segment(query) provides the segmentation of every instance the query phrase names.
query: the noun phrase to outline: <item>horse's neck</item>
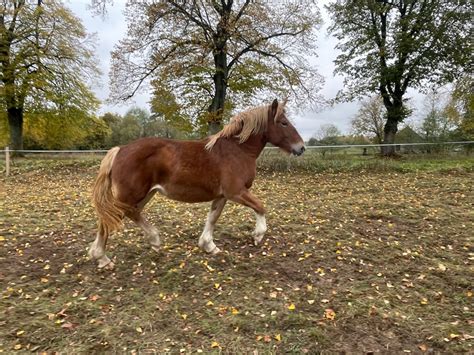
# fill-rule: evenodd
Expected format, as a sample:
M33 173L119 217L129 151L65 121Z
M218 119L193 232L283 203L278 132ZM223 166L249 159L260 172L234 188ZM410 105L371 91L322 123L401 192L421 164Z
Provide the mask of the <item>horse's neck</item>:
M242 150L248 154L254 157L255 157L256 160L264 148L267 142L263 134L257 134L255 135L251 135L248 140L240 144L239 145Z

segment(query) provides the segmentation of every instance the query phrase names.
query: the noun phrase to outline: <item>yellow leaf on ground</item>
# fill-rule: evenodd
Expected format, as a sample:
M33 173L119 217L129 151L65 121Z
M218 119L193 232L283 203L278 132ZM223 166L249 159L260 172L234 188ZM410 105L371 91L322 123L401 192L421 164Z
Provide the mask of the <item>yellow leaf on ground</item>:
M336 315L337 314L333 311L335 310L330 309L326 309L324 315L325 318L330 320L334 320Z
M214 340L211 344L211 348L215 348L220 347L219 343L215 341Z
M291 304L287 307L290 311L296 310L294 309L296 308L294 304L293 303Z
M281 340L281 335L280 334L276 334L274 338L278 341L280 342Z
M231 313L234 315L240 314L239 313L238 309L237 309L233 307L231 309Z
M141 327L137 327L136 330L137 332L142 333L143 331Z
M313 304L315 303L315 300L307 300L308 304L312 305Z

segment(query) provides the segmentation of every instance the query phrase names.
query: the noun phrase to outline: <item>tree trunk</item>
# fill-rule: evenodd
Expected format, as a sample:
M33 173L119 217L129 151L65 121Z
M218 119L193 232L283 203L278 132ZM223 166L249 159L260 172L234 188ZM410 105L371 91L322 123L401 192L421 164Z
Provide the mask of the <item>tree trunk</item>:
M23 150L23 108L12 107L7 109L7 113L10 132L11 149L15 150ZM23 155L20 153L15 153L14 151L13 155Z
M384 129L383 144L394 144L395 142L395 137L398 130L398 123L402 121L404 117L404 110L402 102L402 98L401 97L396 100L397 103L386 107L387 111L387 120L385 124ZM382 146L381 152L383 156L392 156L396 155L396 147L393 145L391 146Z
M386 123L384 127L384 137L383 144L394 144L395 142L395 137L396 133L398 130L398 122L399 121L388 118ZM395 146L393 145L391 146L383 146L381 150L383 156L391 156L395 155Z
M208 127L208 133L213 134L219 131L222 125L222 120L227 90L227 79L228 75L227 60L225 49L215 50L214 56L215 68L215 73L213 78L214 84L214 95L211 104L208 109L209 114Z

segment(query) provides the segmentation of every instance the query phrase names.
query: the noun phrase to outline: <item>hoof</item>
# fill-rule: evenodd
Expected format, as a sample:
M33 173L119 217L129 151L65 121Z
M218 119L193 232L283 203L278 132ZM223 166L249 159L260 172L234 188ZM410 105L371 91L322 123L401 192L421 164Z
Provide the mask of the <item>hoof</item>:
M98 265L99 270L113 270L115 266L115 265L111 260L110 262L103 266L102 267L99 263L99 267Z
M216 255L222 252L221 251L218 247L215 247L211 252L212 255Z
M263 234L261 235L254 235L253 237L254 241L254 245L257 246L261 243L262 240L264 235Z
M100 261L99 259L98 268L101 269L105 269L110 270L114 268L114 264L108 257L104 256Z

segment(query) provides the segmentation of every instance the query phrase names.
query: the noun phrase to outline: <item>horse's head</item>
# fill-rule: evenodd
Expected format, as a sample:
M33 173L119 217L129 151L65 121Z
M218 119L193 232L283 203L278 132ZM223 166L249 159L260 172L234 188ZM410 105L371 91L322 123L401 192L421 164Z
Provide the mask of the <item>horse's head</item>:
M277 99L275 99L269 109L267 132L267 138L269 142L287 152L300 156L305 150L304 142L303 140L295 128L286 116L285 108L286 102L286 98L282 103L278 103Z

